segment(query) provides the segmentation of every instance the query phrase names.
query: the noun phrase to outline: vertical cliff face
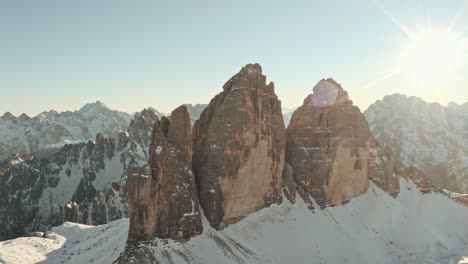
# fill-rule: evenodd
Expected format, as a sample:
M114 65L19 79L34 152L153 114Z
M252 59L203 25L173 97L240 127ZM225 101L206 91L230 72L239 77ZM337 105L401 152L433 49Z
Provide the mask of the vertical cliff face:
M128 188L128 194L130 223L129 240L147 240L157 237L161 238L184 239L202 233L202 227L194 175L191 168L192 145L190 119L189 114L185 106L181 106L172 112L170 121L164 117L155 124L149 151L150 155L148 167L129 169Z
M194 144L193 165L197 181L200 200L204 212L212 226L216 228L221 228L277 201L280 197L281 177L284 163L285 131L281 111L281 103L276 96L273 83L267 84L260 65L256 64L248 64L225 84L222 92L212 99L209 105L203 112L199 120L195 122L193 140Z
M285 182L290 183L290 191L292 178L297 186L297 190L304 200L308 201L312 205L310 197L314 198L317 203L322 206L329 204L340 204L367 191L368 183L368 165L369 155L372 139L367 122L358 107L354 106L341 86L332 79L327 79L319 82L313 89L313 93L305 99L303 105L294 112L286 133L287 148L286 153L286 168L284 174Z

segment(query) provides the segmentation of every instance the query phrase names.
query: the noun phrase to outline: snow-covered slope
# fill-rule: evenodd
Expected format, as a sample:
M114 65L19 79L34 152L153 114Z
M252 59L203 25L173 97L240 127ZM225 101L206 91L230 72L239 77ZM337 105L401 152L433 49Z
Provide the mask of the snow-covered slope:
M468 208L457 203L442 194L434 193L422 195L412 182L401 179L401 192L395 199L372 184L368 192L345 205L310 211L300 198L294 206L285 199L281 205L275 205L248 216L239 223L232 225L221 231L217 231L209 227L205 218L203 234L184 243L161 240L156 240L149 244L142 244L129 255L137 257L133 263L329 263L457 263L468 255L468 226L465 221L468 217ZM112 263L124 249L128 228L128 219L123 219L102 226L92 227L68 223L54 229L48 238L20 238L0 243L0 262L9 263L94 263ZM23 258L19 255L29 256Z
M0 263L13 263L17 264L28 263L96 263L112 263L112 259L116 259L124 248L128 230L128 219L120 219L105 225L97 226L90 226L67 222L61 226L53 228L51 232L48 233L47 238L35 237L24 237L4 242L0 242Z
M395 94L390 96L386 96L369 107L364 113L368 121L373 134L379 142L390 147L405 166L413 166L423 170L430 178L433 183L441 187L460 192L468 192L468 103L461 105L452 103L445 107L437 103L428 103L417 97L409 97L399 94Z
M29 154L43 149L60 147L66 144L85 142L94 138L97 133L101 132L106 136L115 136L119 133L126 130L131 119L129 114L109 109L102 102L98 101L94 103L87 104L77 111L71 112L70 111L59 113L55 111L43 112L35 117L31 118L24 114L18 117L13 116L9 113L5 113L0 119L0 160L8 158L11 154Z

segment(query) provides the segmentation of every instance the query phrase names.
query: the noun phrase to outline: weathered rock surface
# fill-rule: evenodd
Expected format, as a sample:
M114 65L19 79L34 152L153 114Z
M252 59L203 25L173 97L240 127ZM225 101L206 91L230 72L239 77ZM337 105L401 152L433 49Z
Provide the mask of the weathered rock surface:
M192 143L190 117L186 106L181 106L172 112L170 121L165 117L155 124L150 149L149 166L142 168L133 168L129 170L128 193L130 224L129 241L151 240L156 237L176 239L177 240L189 238L201 233L203 229L199 209L199 204L194 175L191 168L192 154Z
M248 64L237 74L230 79L223 87L223 91L213 98L208 106L201 115L199 120L195 122L193 139L194 143L193 168L195 172L201 205L208 220L212 226L219 229L237 221L251 213L277 202L280 197L281 181L284 162L285 136L285 130L281 110L281 103L276 96L273 83L267 84L260 65L256 64Z
M313 92L304 101L303 105L294 112L286 133L286 166L284 178L288 179L292 177L297 185L297 190L304 200L312 207L311 197L321 206L329 204L339 205L367 191L368 185L369 163L369 152L371 147L372 139L367 122L358 107L354 106L341 86L332 79L322 80L314 87Z
M399 175L398 173L400 165L398 160L395 157L393 152L390 148L383 146L376 140L372 139L371 143L371 147L369 151L368 168L368 173L369 179L373 182L380 188L395 197L399 192Z

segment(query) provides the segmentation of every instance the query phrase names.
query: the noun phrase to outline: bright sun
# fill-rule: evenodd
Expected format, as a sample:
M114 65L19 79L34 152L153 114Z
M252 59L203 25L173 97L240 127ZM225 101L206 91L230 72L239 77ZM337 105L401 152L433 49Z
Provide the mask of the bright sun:
M456 35L445 32L426 31L411 35L408 46L402 51L400 62L400 71L412 74L418 81L433 82L442 81L451 78L463 65L465 59L465 48L462 41L458 40Z

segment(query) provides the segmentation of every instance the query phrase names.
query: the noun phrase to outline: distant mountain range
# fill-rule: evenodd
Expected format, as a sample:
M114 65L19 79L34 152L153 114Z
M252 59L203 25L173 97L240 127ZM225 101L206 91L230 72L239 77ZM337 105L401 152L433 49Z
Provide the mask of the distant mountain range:
M10 113L4 113L0 118L0 160L7 159L13 154L30 154L44 149L57 148L69 144L82 143L95 138L96 134L101 133L106 137L116 136L121 132L127 129L133 115L123 112L109 109L106 105L99 101L87 104L77 111L68 111L59 113L53 110L47 112L43 112L36 116L31 118L25 114L16 117ZM193 106L189 104L187 106L193 122L196 120L206 105L202 105L198 104ZM152 111L159 117L168 115L151 107L147 108Z
M433 184L456 192L468 193L468 102L461 105L451 103L446 107L436 103L428 103L417 97L410 97L399 94L387 96L371 105L364 113L368 121L373 134L379 142L391 148L402 163L407 166L413 166L423 171L430 179Z

